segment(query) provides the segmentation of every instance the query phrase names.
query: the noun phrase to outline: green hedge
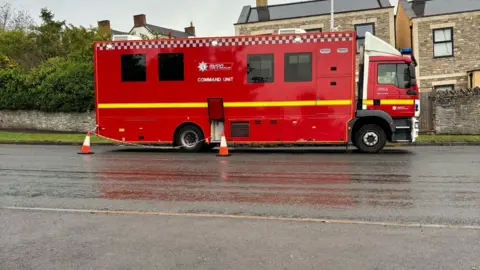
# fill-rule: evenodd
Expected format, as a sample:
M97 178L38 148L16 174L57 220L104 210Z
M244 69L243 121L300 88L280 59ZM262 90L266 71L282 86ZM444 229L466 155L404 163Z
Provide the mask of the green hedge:
M91 62L75 59L57 57L51 58L36 68L27 73L19 68L11 65L0 69L0 109L15 110L37 110L47 112L86 112L94 110L94 97L93 66Z
M27 110L34 109L34 99L31 95L31 91L28 91L27 79L23 72L19 68L15 67L16 68L0 69L0 109L9 109L16 110L14 109Z

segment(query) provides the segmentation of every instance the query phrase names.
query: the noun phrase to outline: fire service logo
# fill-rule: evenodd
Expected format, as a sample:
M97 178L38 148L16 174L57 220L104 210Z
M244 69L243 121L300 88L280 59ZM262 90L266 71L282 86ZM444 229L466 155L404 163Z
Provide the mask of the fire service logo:
M198 66L198 68L200 72L213 71L227 71L232 70L233 64L231 63L211 63L201 62Z

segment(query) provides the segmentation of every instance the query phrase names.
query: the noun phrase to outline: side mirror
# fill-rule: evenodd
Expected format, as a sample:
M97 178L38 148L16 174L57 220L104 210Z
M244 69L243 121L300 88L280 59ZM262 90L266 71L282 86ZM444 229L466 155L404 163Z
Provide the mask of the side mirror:
M418 95L418 92L414 90L407 90L407 95Z
M415 66L412 64L409 65L409 69L410 77L412 78L416 78L415 74L416 70Z
M417 86L417 80L414 78L413 77L410 81L410 86Z

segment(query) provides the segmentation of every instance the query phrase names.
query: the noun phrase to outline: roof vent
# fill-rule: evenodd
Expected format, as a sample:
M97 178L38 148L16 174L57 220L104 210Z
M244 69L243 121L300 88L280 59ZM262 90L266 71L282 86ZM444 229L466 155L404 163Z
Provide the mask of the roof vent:
M113 35L112 37L112 41L127 40L141 40L143 39L137 36L131 35Z
M278 30L278 34L296 34L307 33L304 29L294 28L283 28L285 29L280 29Z

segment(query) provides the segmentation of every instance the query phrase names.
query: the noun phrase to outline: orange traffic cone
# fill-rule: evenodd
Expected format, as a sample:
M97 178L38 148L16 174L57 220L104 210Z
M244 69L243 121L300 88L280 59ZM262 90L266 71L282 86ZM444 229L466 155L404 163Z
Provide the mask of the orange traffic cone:
M80 152L77 154L93 154L95 153L91 151L90 144L90 131L88 131L86 136L82 147Z
M216 156L230 156L226 140L224 132L222 132L221 138L221 142L219 152L220 153Z

